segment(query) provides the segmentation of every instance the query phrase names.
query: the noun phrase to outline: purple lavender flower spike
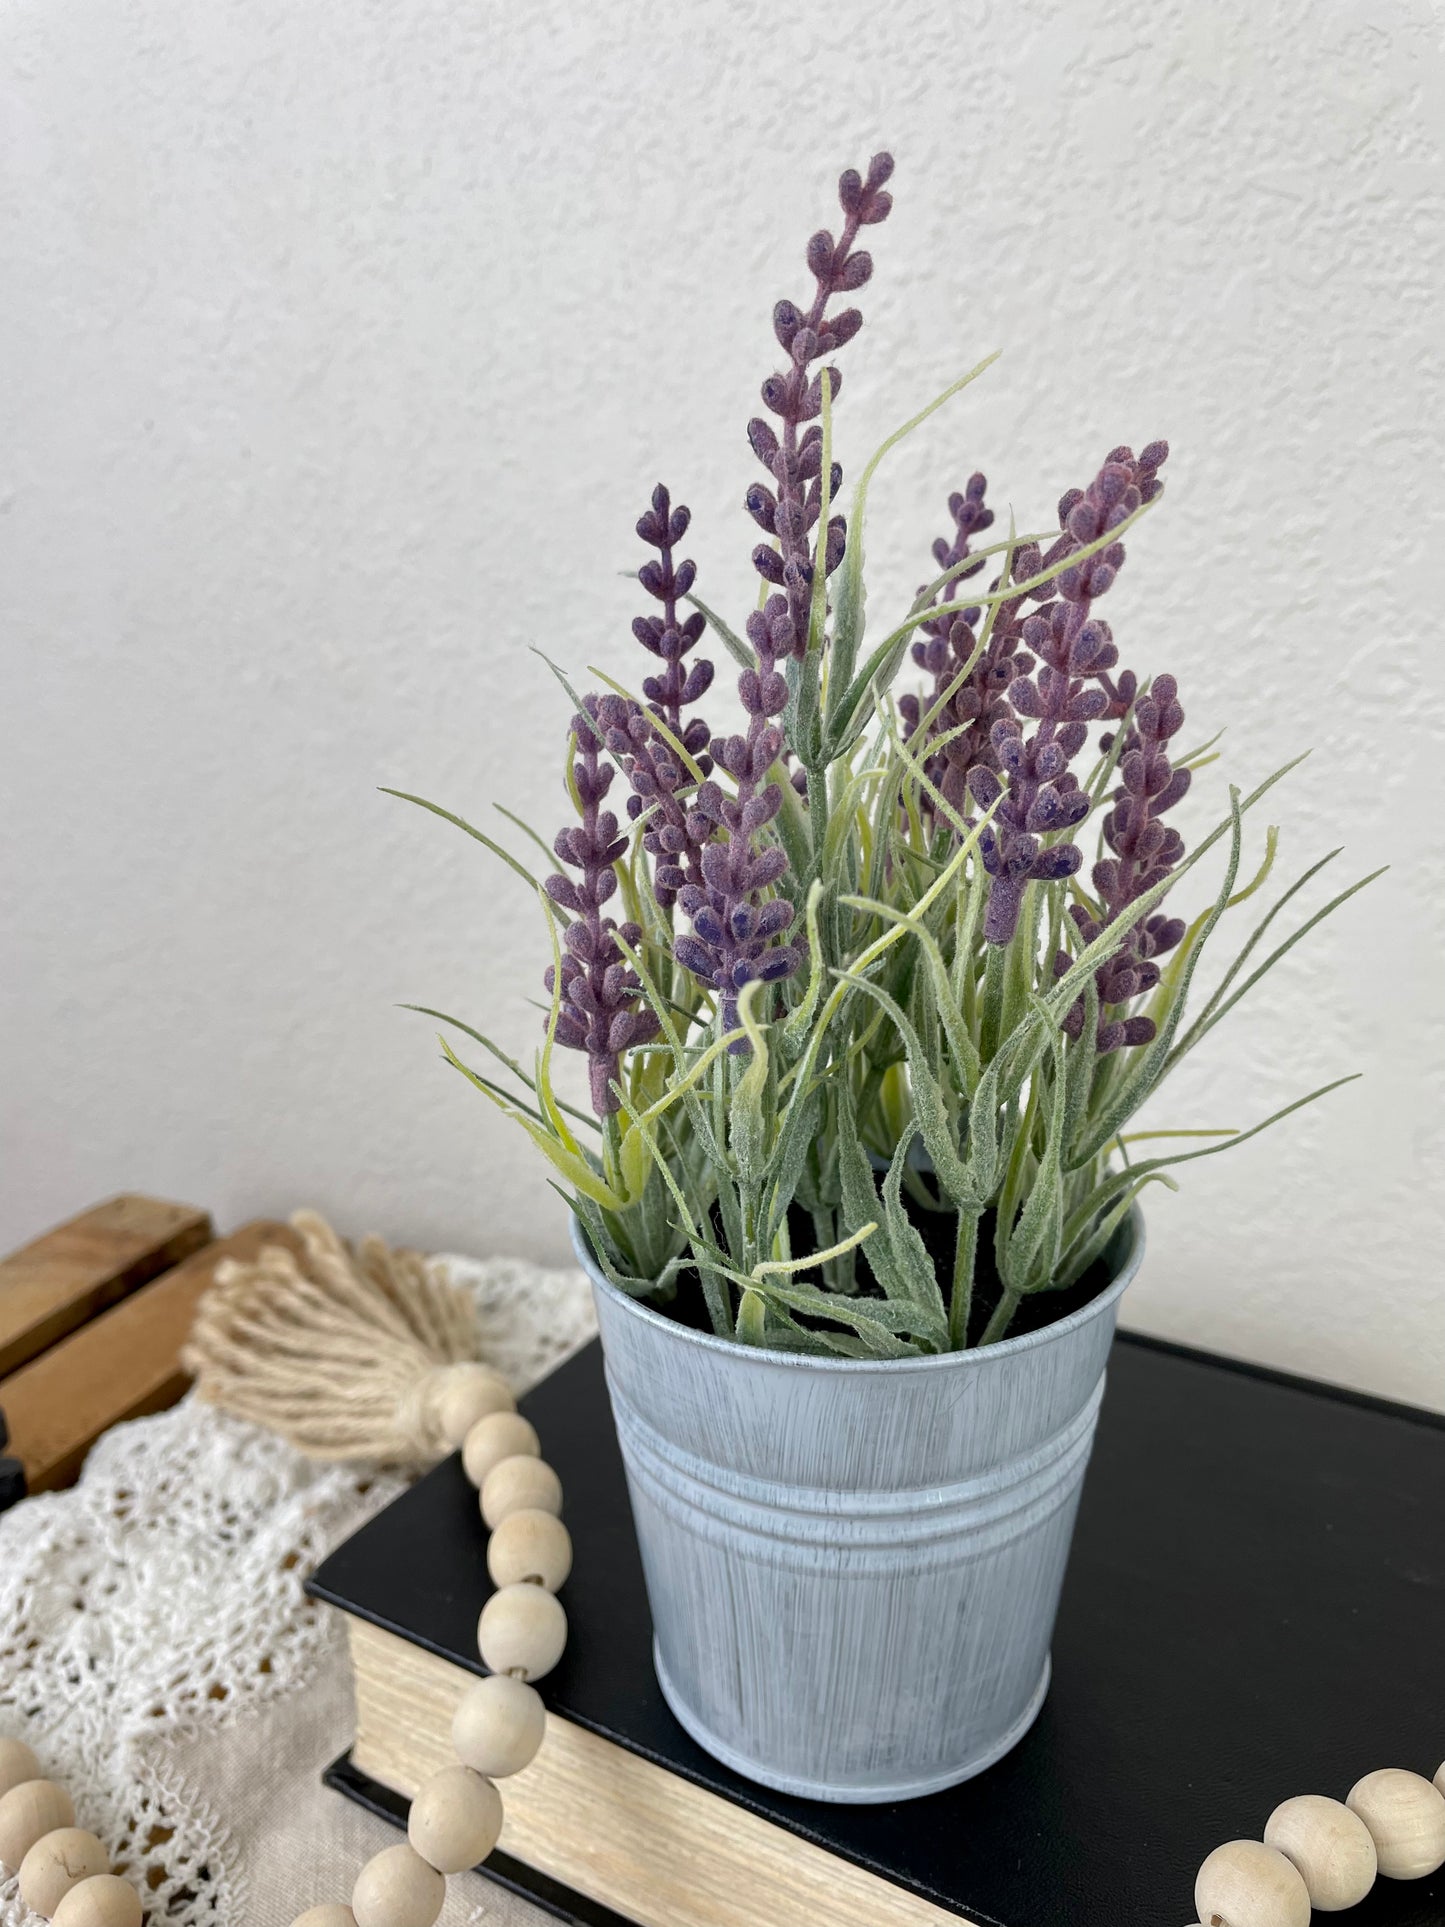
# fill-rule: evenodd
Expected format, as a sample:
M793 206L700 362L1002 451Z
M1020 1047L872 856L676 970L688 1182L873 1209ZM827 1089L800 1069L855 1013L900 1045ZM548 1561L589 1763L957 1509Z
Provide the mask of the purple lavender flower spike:
M967 774L973 766L998 767L991 737L992 725L1008 713L1005 697L1011 682L1033 670L1033 659L1019 650L1025 596L999 607L986 650L965 683L948 699L929 729L928 742L949 738L924 758L924 772L956 812L967 809ZM983 567L982 558L948 584L936 616L922 625L920 637L912 646L913 660L932 677L932 687L925 701L910 692L899 699L909 741L919 729L925 704L931 710L975 652L979 607L965 607L960 586ZM940 573L961 562L969 555L971 538L991 527L995 516L985 505L986 478L976 472L963 491L948 498L956 532L952 541L939 537L932 548ZM1036 545L1014 551L1012 578L1021 581L1038 572L1040 557Z
M702 635L706 621L699 612L680 620L677 605L691 588L697 571L690 559L673 566L673 551L690 525L690 511L684 506L672 507L668 490L659 484L637 526L638 537L659 551L659 560L646 562L638 573L639 582L662 606L662 614L635 618L632 627L635 638L664 664L662 672L643 681L650 710L615 694L601 698L597 715L605 742L633 787L626 808L634 822L647 808L653 811L643 835L644 850L654 858L653 889L660 907L670 909L685 883L701 884L701 849L713 834L713 825L685 794L695 779L654 725L656 718L683 747L706 777L713 767L706 751L710 730L697 715L683 724L681 709L699 700L710 689L715 671L711 660L696 657L689 667L683 660Z
M1185 720L1174 677L1163 674L1137 702L1119 762L1120 782L1103 825L1103 839L1111 854L1095 864L1091 877L1105 914L1098 920L1080 903L1069 910L1085 945L1122 916L1136 899L1170 873L1184 852L1180 833L1159 819L1188 793L1192 772L1172 767L1166 746ZM1156 1030L1153 1020L1143 1015L1112 1016L1109 1011L1152 989L1161 977L1157 959L1176 947L1186 933L1184 920L1157 912L1138 922L1124 945L1095 973L1101 1012L1095 1048L1101 1053L1151 1042ZM1072 1036L1081 1035L1085 1009L1081 999L1069 1012L1063 1027ZM1069 966L1064 954L1054 962L1057 975Z
M835 366L810 372L814 363L852 340L862 325L862 315L852 307L826 315L827 303L837 294L854 292L872 277L872 256L854 247L860 227L884 221L892 207L891 195L884 190L895 165L888 153L874 155L865 178L850 168L839 179L839 199L845 220L838 240L821 230L808 243L806 259L817 286L807 313L785 299L774 308L774 331L790 362L787 368L769 377L762 387L763 404L781 423L781 436L760 416L748 423L749 442L776 487L754 483L744 501L755 522L779 545L761 544L753 552L754 566L766 581L780 589L789 629L776 656L802 656L806 650L814 573L819 559L809 538L821 514L822 482L822 381L830 379L830 400L836 399L842 380ZM831 515L821 550L825 576L843 561L847 526L842 515ZM829 499L835 500L843 471L833 463Z
M700 848L701 877L684 881L677 898L694 927L674 941L676 959L719 997L722 1027L736 1028L738 996L750 981L778 982L796 973L805 955L804 943L783 941L796 918L787 896L762 896L787 872L786 854L776 845L759 846L755 840L782 808L782 789L765 778L786 747L783 732L775 720L786 708L789 690L778 663L806 652L815 568L820 558L826 576L836 570L845 552L846 526L841 516L831 517L817 556L810 538L822 512L822 382L830 381L829 399L837 395L841 378L832 366L810 372L814 362L851 340L862 324L856 308L825 315L831 297L860 288L872 274L871 256L853 247L861 227L885 220L892 202L884 186L894 170L890 155L874 156L865 179L850 169L839 178L839 199L845 218L840 238L819 231L808 244L807 258L817 289L807 314L785 300L774 309L774 330L790 365L763 384L763 400L781 422L781 436L761 417L748 424L749 441L777 487L754 484L745 498L750 515L779 546L759 545L753 565L776 590L748 619L747 633L756 655L756 668L744 669L737 687L749 720L747 735L713 739L710 753L738 785L731 800L713 780L700 785L691 806L716 834ZM836 463L829 482L830 499L842 478Z
M655 1014L639 1001L640 985L616 941L618 936L635 949L643 935L636 924L618 925L602 915L602 907L617 890L616 862L627 850L614 813L599 808L613 780L613 768L600 760L598 697L588 695L572 724L578 749L572 775L582 807L581 825L561 831L553 844L559 859L581 871L580 881L554 872L545 885L552 900L575 917L564 934L565 951L561 961L561 1001L555 1036L559 1044L588 1053L591 1102L596 1113L604 1117L620 1108L611 1084L619 1077L620 1052L656 1038L660 1028ZM549 965L544 977L549 994L556 989L556 971Z
M705 632L705 619L699 611L679 620L678 605L691 589L696 577L695 563L686 559L674 568L673 551L690 526L690 511L685 505L671 506L669 491L660 483L652 494L650 506L635 526L640 540L659 551L659 560L646 562L638 571L639 582L662 606L662 615L635 618L632 627L635 638L666 665L660 676L646 678L642 690L673 734L681 738L691 754L706 746L706 725L695 722L688 726L695 740L687 741L681 720L681 707L699 701L711 685L714 672L711 661L699 658L689 669L683 660Z
M780 846L756 847L755 838L778 813L783 801L780 785L764 781L783 748L783 731L773 719L786 707L789 686L775 665L791 650L793 626L787 597L779 593L749 617L747 627L759 664L739 675L739 694L749 717L748 735L713 739L712 756L737 782L736 798L728 799L715 781L706 781L696 792L694 807L721 834L701 851L702 881L686 883L679 893L679 904L692 920L693 932L678 937L673 948L679 962L719 995L724 1030L737 1027L737 995L750 981L775 982L791 976L803 961L804 945L780 942L795 921L794 907L784 895L763 900L761 892L778 883L788 868Z
M980 854L991 881L984 936L990 943L1007 944L1015 932L1027 882L1061 879L1075 873L1083 859L1072 841L1041 846L1041 837L1074 830L1089 812L1089 799L1067 767L1083 746L1090 722L1124 714L1136 686L1132 676L1110 679L1119 656L1108 624L1093 614L1093 605L1111 586L1125 557L1124 543L1115 541L1056 577L1059 600L1025 619L1020 630L1024 643L1039 659L1035 676L1018 674L1007 689L1009 713L994 722L989 733L999 772L975 763L968 776L969 794L984 808L1005 792L994 820L980 839ZM1128 448L1114 449L1086 490L1069 490L1058 504L1061 535L1042 559L1044 567L1064 560L1119 525L1162 487L1156 473L1169 453L1165 442L1151 443L1137 459ZM1026 740L1017 717L1039 725Z

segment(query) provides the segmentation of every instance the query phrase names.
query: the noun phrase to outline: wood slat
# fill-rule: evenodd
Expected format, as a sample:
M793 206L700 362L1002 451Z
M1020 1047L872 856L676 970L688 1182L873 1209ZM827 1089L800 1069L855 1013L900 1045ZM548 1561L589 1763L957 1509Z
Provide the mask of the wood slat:
M0 1377L12 1372L157 1275L181 1262L212 1240L210 1215L193 1207L140 1194L123 1193L58 1226L0 1262Z
M296 1235L285 1223L258 1220L200 1251L78 1329L0 1383L0 1401L10 1426L9 1452L21 1461L31 1493L72 1483L91 1445L109 1425L167 1408L181 1397L190 1382L178 1359L188 1334L196 1305L223 1258L252 1258L266 1242L298 1246Z

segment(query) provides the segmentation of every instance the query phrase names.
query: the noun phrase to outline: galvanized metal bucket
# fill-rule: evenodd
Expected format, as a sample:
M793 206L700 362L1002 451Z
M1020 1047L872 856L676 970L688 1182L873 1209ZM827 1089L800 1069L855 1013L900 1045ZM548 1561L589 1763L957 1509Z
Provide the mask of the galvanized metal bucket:
M1118 1302L1143 1257L1143 1223L1135 1210L1110 1247L1111 1282L1085 1307L1043 1329L979 1350L880 1362L779 1353L737 1345L684 1326L614 1288L601 1273L575 1219L572 1241L594 1285L611 1400L623 1455L651 1606L657 1676L670 1708L701 1747L743 1776L786 1793L832 1802L887 1802L922 1795L970 1778L1000 1758L1027 1732L1048 1690L1050 1640L1082 1482L1099 1411Z

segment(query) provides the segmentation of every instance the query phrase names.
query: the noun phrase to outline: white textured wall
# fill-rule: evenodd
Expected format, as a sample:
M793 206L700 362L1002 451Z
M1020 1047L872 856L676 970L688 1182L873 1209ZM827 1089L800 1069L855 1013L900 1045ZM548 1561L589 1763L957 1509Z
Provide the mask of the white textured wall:
M374 792L378 782L420 788L481 821L497 797L554 826L561 699L528 648L630 671L632 520L659 475L692 505L703 592L734 609L751 594L742 425L772 358L770 303L803 288L802 241L830 212L835 171L887 142L898 154L897 194L839 419L848 464L985 349L1007 350L985 386L932 424L877 488L873 609L896 607L920 581L945 494L976 465L1033 522L1117 440L1173 439L1169 503L1141 535L1109 612L1130 658L1180 674L1194 737L1228 724L1229 771L1246 781L1313 745L1277 808L1291 865L1344 840L1339 872L1395 867L1258 1000L1161 1105L1160 1123L1245 1124L1329 1075L1360 1067L1366 1081L1158 1199L1134 1323L1266 1361L1445 1407L1442 951L1440 345L1439 65L1425 5L1081 4L553 4L10 0L3 17L0 525L4 666L4 1245L122 1185L196 1199L228 1221L310 1200L342 1222L430 1244L562 1254L562 1216L530 1150L442 1065L406 998L452 1007L530 1051L543 931L525 892L454 831Z

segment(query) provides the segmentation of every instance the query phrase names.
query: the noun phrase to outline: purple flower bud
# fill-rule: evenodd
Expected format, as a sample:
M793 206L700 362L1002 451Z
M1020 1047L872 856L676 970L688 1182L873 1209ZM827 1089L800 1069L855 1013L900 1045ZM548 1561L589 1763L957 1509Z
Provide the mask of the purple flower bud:
M862 325L862 315L858 309L846 309L830 317L828 324L828 331L832 337L832 345L828 352L832 352L845 345L855 337Z
M794 974L801 960L798 951L793 946L779 946L763 954L755 973L763 983L780 981Z
M756 481L749 488L745 497L745 507L754 520L769 534L776 534L775 514L777 503L772 491Z
M701 699L711 686L714 678L714 665L710 659L700 658L693 663L686 677L681 694L681 703L691 704ZM706 725L696 718L689 723L684 740L685 746L691 750L694 746L686 740L699 727L702 732L702 741L706 741Z
M820 281L825 281L831 273L834 260L834 246L832 234L821 229L810 238L806 251L807 264L811 273Z
M776 436L770 426L760 418L754 418L748 425L748 437L754 453L763 464L770 469L779 451L779 444Z
M1032 860L1029 871L1031 879L1041 881L1055 881L1076 874L1082 862L1082 854L1075 844L1061 844L1039 852Z

